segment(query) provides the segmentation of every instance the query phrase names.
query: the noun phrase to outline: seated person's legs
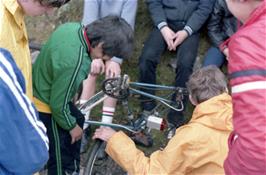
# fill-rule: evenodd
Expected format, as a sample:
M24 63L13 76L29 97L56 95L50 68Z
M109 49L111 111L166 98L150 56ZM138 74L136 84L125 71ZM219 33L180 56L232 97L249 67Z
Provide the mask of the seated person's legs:
M159 63L161 54L163 53L166 47L166 44L160 32L157 28L154 28L153 30L146 41L141 55L139 59L139 67L140 71L139 76L139 81L143 83L157 84L156 83L156 70L157 66ZM156 103L148 98L142 96L141 98L143 101L141 105L142 105L143 110L151 110L155 107ZM146 90L142 90L148 93L154 94L155 92L151 90Z
M197 55L197 51L199 42L199 34L193 34L193 35L187 38L179 47L177 51L177 60L178 58L177 64L175 86L182 87L186 87L186 83L188 80L193 70L193 66ZM168 114L168 122L176 127L178 127L184 124L185 120L183 113L186 107L186 104L188 100L188 96L185 96L183 100L184 108L182 111L178 112L171 109L169 113ZM173 95L173 99L175 99L177 95Z
M207 52L205 56L203 61L203 65L201 66L205 67L209 65L216 65L217 67L221 67L225 61L225 55L221 52L219 48L215 47L210 47Z

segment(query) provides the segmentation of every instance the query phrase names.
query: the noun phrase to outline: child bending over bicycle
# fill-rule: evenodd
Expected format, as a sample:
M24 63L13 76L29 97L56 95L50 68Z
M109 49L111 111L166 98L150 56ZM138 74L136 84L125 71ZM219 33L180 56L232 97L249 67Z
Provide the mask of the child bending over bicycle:
M33 85L34 101L39 112L40 117L47 129L47 134L50 140L49 147L50 147L49 154L50 157L47 165L48 169L48 174L79 174L79 167L80 139L82 135L82 130L84 119L83 115L77 109L71 101L90 72L91 68L91 63L93 59L109 60L111 57L115 56L127 58L132 51L133 41L133 30L127 22L121 18L114 16L107 16L92 23L84 27L78 23L67 23L60 26L51 36L47 42L43 47L33 67ZM85 94L81 93L81 97Z
M130 174L215 174L224 174L223 165L228 149L227 144L227 140L232 129L232 104L231 97L228 93L226 80L222 72L216 66L208 66L198 70L191 75L187 85L191 102L196 106L191 121L187 124L177 129L174 137L169 142L167 146L163 150L159 150L151 154L150 158L145 157L144 153L137 149L133 141L121 131L117 132L110 128L106 127L102 127L96 130L93 137L94 139L98 138L107 142L106 152L122 167Z
M84 2L84 7L82 23L85 25L87 25L100 18L107 16L111 14L119 16L127 21L134 30L137 7L138 0L121 0L117 1L113 0L88 0ZM86 96L79 100L83 101L91 97L95 94L96 90L96 83L99 76L105 73L105 78L111 78L120 76L123 58L113 57L109 60L104 62L102 60L98 59L93 60L91 64L94 69L91 69L91 73L88 77L84 82L84 85L88 87L88 92L85 92ZM117 101L115 98L108 97L103 101L102 110L102 121L108 123L112 123L114 113L115 113ZM87 135L84 135L82 139L83 139L82 144L81 153L85 151L87 147L82 145L87 145L88 139ZM84 129L86 129L87 125L84 125ZM88 111L86 116L89 116Z

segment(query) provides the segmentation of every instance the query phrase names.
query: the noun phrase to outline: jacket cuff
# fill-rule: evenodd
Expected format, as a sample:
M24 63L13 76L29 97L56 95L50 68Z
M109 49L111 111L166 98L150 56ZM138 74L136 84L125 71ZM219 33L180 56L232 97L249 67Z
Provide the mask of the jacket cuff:
M160 22L157 26L157 27L160 31L163 27L168 26L166 22L162 21L164 22Z
M111 60L121 65L123 61L123 59L121 58L116 57L112 57Z
M190 26L186 25L183 30L185 30L188 34L190 37L193 33L193 31Z
M227 49L228 44L230 40L230 38L228 38L228 39L219 45L219 48L222 53L226 47Z
M222 45L222 43L219 47L219 49L222 53L227 47L226 45Z
M70 124L64 123L66 122L63 123L59 121L58 123L56 120L56 122L59 126L65 130L70 131L74 128L75 128L75 127L77 123L75 118L74 120L72 120Z
M77 123L76 122L72 124L68 129L68 131L71 131L74 127L75 129L75 127Z

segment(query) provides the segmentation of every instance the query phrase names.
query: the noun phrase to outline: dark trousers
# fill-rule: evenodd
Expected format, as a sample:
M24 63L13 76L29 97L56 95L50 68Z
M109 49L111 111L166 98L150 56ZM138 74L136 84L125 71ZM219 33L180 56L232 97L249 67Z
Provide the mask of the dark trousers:
M219 48L213 46L209 48L205 55L202 67L205 67L210 65L214 65L218 67L222 67L222 66L226 61L226 56L221 52Z
M160 62L161 56L166 49L167 45L160 31L155 27L150 34L144 45L141 56L140 55L139 62L140 73L139 80L140 82L147 83L156 84L156 70L157 66ZM186 87L186 83L193 70L193 66L196 58L199 42L199 35L200 34L196 33L184 40L182 44L178 46L176 53L177 60L177 65L175 79L175 86ZM184 120L183 111L179 112L173 111L175 110L171 110L168 114L168 122L176 126L180 125ZM144 101L142 105L143 110L150 110L155 107L155 101L146 101L149 99L143 96L142 98ZM169 25L172 30L176 32L176 31L181 30L184 26L172 25L174 26ZM188 102L188 97L185 97L183 101L186 106L187 100ZM143 90L149 93L154 94L154 91L150 90ZM175 95L172 97L175 98Z
M68 131L63 129L58 125L54 119L51 114L50 114L39 112L39 116L42 122L43 122L47 129L47 133L49 140L49 159L47 165L48 171L48 175L62 175L79 173L80 155L80 149L81 141L78 141L73 144L71 144L71 136ZM83 116L77 108L71 103L69 103L70 108L71 112L71 115L76 117L77 124L82 128L83 128L84 118Z

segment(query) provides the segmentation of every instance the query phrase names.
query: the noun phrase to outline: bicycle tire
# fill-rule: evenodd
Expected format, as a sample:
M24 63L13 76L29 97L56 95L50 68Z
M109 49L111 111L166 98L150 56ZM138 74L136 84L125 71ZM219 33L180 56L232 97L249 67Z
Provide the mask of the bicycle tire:
M104 150L100 147L104 146L104 142L99 140L96 140L90 151L88 155L88 158L86 162L86 166L84 170L84 175L111 175L113 174L118 175L122 174L121 175L127 174L105 153L104 157L103 155L98 156L100 155L98 154L102 154Z

